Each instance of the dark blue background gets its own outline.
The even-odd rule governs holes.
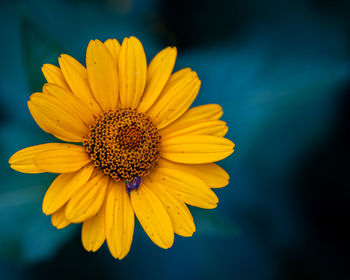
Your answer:
[[[235,279],[240,280],[309,279],[350,279],[349,254],[349,159],[349,109],[350,72],[349,50],[350,26],[348,1],[314,0],[278,1],[172,0],[168,1],[144,0],[67,1],[24,0],[20,1],[0,1],[0,170],[1,174],[0,203],[0,279]],[[216,191],[220,200],[218,208],[214,210],[191,209],[198,229],[192,238],[176,237],[174,245],[170,250],[162,250],[153,244],[137,223],[132,249],[123,261],[113,260],[105,246],[95,254],[85,252],[80,243],[80,225],[57,230],[51,226],[50,218],[41,213],[41,200],[53,176],[48,174],[38,175],[19,174],[8,167],[8,159],[16,150],[35,144],[50,142],[54,139],[40,130],[30,116],[26,103],[31,92],[40,91],[44,81],[40,68],[45,63],[57,64],[57,57],[65,52],[84,62],[87,43],[92,39],[122,38],[131,35],[138,37],[144,45],[148,60],[158,51],[168,45],[177,45],[178,51],[177,68],[188,66],[197,71],[202,81],[202,88],[195,104],[218,103],[224,107],[224,119],[230,127],[228,137],[236,143],[236,153],[220,163],[231,175],[230,186]]]

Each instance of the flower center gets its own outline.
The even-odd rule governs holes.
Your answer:
[[[148,116],[133,109],[117,109],[114,111],[108,111],[90,126],[90,132],[88,136],[84,138],[83,145],[93,161],[95,166],[101,168],[104,173],[109,175],[116,180],[132,181],[136,177],[140,177],[148,175],[149,170],[154,167],[159,158],[160,144],[160,135]]]

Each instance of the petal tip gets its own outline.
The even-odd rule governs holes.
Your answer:
[[[131,40],[135,40],[134,41],[140,42],[140,41],[137,37],[133,36],[131,36],[127,39]]]
[[[14,164],[15,163],[16,153],[18,152],[14,153],[9,159],[8,162],[10,165]],[[13,168],[11,166],[9,167]]]
[[[69,55],[65,54],[61,54],[58,59],[59,60],[65,60],[69,58]]]
[[[41,68],[41,69],[44,74],[45,70],[49,67],[48,65],[50,64],[43,64]]]
[[[16,171],[18,171],[15,166],[16,165],[10,164],[10,166],[10,168]],[[10,160],[9,162],[10,163]]]

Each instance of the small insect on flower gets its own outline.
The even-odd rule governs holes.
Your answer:
[[[26,148],[15,153],[8,161],[13,169],[25,173],[38,173],[49,172],[59,174],[46,191],[42,207],[44,213],[51,216],[52,224],[60,230],[72,223],[82,223],[82,244],[87,251],[97,251],[106,240],[112,256],[121,260],[129,253],[133,237],[135,215],[151,240],[161,248],[170,248],[174,241],[174,233],[188,237],[195,233],[195,225],[191,214],[186,204],[202,208],[211,209],[217,207],[218,199],[212,189],[227,186],[229,178],[228,174],[214,162],[224,159],[233,153],[234,143],[224,137],[228,129],[224,121],[219,120],[223,113],[220,105],[212,104],[189,108],[199,92],[201,83],[196,73],[189,68],[182,69],[172,74],[177,54],[176,48],[168,47],[158,53],[148,65],[143,47],[137,37],[124,38],[122,45],[115,39],[110,39],[103,43],[97,39],[89,42],[86,54],[86,67],[72,57],[64,54],[58,58],[59,67],[47,63],[41,68],[47,81],[42,91],[31,95],[28,104],[32,117],[43,130],[59,139],[71,143],[48,143]]]
[[[127,191],[129,192],[133,190],[138,188],[140,186],[141,182],[141,177],[134,177],[131,181],[127,182],[126,187]]]

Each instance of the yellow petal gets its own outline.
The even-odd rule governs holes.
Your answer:
[[[56,178],[52,183],[47,191],[43,200],[42,211],[47,215],[52,214],[57,211],[71,198],[74,193],[86,184],[90,177],[94,169],[93,164],[90,164],[76,172],[70,173],[65,173],[58,176]]]
[[[40,173],[44,173],[46,171],[43,171],[37,167],[33,164],[22,164],[18,165],[14,164],[9,166],[16,171],[23,173],[34,174]]]
[[[169,80],[158,99],[147,112],[158,129],[161,129],[173,122],[183,114],[189,107],[197,96],[201,83],[196,73],[187,68],[179,71],[172,75]]]
[[[34,164],[46,172],[57,173],[67,173],[76,171],[88,164],[91,160],[89,156],[85,151],[84,147],[72,144],[63,143],[59,144],[57,143],[52,149],[39,152],[34,158]]]
[[[115,62],[117,66],[118,64],[120,49],[120,43],[115,39],[109,39],[105,41],[104,44],[110,52],[113,57],[114,62]]]
[[[174,122],[170,124],[161,130],[162,135],[163,134],[167,134],[168,133],[187,126],[191,123],[195,121],[204,120],[219,120],[223,113],[222,108],[220,105],[214,104],[206,104],[208,105],[203,105],[195,107],[192,108],[187,111],[179,118]]]
[[[88,251],[96,252],[94,251],[96,251],[101,247],[105,240],[105,205],[103,205],[97,215],[85,221],[84,222],[82,228],[82,235],[81,235],[83,247]]]
[[[169,189],[172,192],[178,196],[181,200],[190,205],[202,208],[209,209],[215,208],[217,205],[218,199],[214,192],[206,185],[204,181],[197,177],[191,174],[178,169],[163,168],[159,167],[154,172],[149,175],[150,180],[158,182]]]
[[[146,84],[147,66],[147,62],[145,54],[143,47],[141,43],[138,39],[134,37],[125,38],[122,44],[120,52],[118,68],[119,70],[120,92],[120,96],[121,106],[124,108],[136,108],[138,105],[144,90]]]
[[[33,105],[31,101],[27,101],[27,105],[30,112],[34,120],[38,125],[41,129],[48,133],[50,133],[50,122],[44,119],[42,119],[43,117],[41,112]],[[58,133],[61,134],[60,138],[61,137],[65,138],[63,135],[68,133],[70,132],[65,131],[62,129],[64,131],[59,130]],[[76,138],[76,136],[70,134],[69,136],[68,134],[68,138]],[[59,128],[57,126],[56,130],[56,134]],[[31,95],[38,94],[43,94],[41,93],[35,93]],[[40,121],[40,124],[37,122]],[[69,140],[64,140],[67,141],[71,141]]]
[[[164,153],[163,157],[174,162],[190,164],[199,164],[218,161],[228,157],[229,156],[234,152],[232,151],[228,151],[230,152],[223,152],[202,154],[194,153],[186,153],[186,155],[182,155],[178,153]]]
[[[152,241],[157,245],[162,248],[166,249],[171,247],[174,241],[174,231],[171,220],[167,212],[162,203],[154,193],[145,185],[141,183],[138,189],[135,189],[130,192],[131,202],[136,215],[140,223],[144,230]]]
[[[82,138],[89,133],[89,129],[76,115],[66,108],[59,106],[53,97],[47,95],[35,93],[31,95],[31,100],[27,102],[29,109],[34,119],[41,128],[45,131],[52,134],[56,137],[60,139],[65,141],[76,142],[81,142]]]
[[[96,176],[92,178],[81,188],[76,191],[73,195],[66,207],[66,216],[71,222],[79,223],[92,217],[97,214],[101,207],[105,198],[106,191],[108,187],[108,181],[109,177],[105,175],[100,171]]]
[[[68,226],[68,225],[72,223],[67,219],[66,220],[65,213],[65,206],[62,207],[54,213],[52,214],[51,219],[52,225],[58,229],[62,229]]]
[[[222,136],[222,134],[226,133],[227,129],[226,122],[218,120],[209,120],[206,119],[202,120],[198,120],[184,125],[173,130],[171,132],[169,129],[165,135],[161,130],[162,139],[170,138],[172,137],[184,135],[213,135]]]
[[[226,125],[226,128],[222,130],[221,131],[216,133],[215,135],[223,137],[226,135],[229,129]]]
[[[234,142],[222,137],[209,135],[186,135],[184,136],[179,136],[163,140],[162,142],[161,151],[161,157],[176,162],[181,163],[200,164],[205,163],[209,163],[221,160],[233,153]]]
[[[69,90],[63,88],[55,84],[46,83],[43,88],[43,92],[53,97],[57,100],[57,104],[61,107],[65,108],[67,111],[71,112],[78,118],[88,127],[92,124],[95,120],[91,111],[85,103],[84,103],[78,98]]]
[[[196,176],[206,183],[208,187],[215,188],[220,188],[228,185],[229,181],[229,176],[225,170],[218,165],[214,163],[204,164],[181,164],[172,162],[164,159],[160,159],[157,163],[158,167],[171,168],[177,170],[181,170]]]
[[[118,78],[117,67],[110,52],[101,41],[97,40],[92,40],[89,44],[87,50],[86,57],[86,61],[88,77],[90,86],[96,99],[99,103],[104,111],[113,110],[116,108],[118,99]]]
[[[101,115],[102,111],[99,105],[95,99],[91,91],[89,84],[87,72],[86,68],[75,59],[69,55],[63,54],[58,60],[64,77],[73,93],[88,106],[95,116]]]
[[[146,112],[153,104],[156,100],[162,91],[168,80],[173,70],[175,64],[177,53],[177,49],[174,47],[167,47],[158,53],[152,60],[149,65],[147,72],[147,85],[140,104],[137,110],[141,112]]]
[[[130,198],[126,190],[125,183],[116,182],[112,179],[110,179],[109,191],[107,199],[106,208],[105,222],[106,228],[106,238],[109,249],[112,255],[116,258],[121,259],[125,257],[128,253],[130,249],[133,237],[134,227],[134,213],[131,204]]]
[[[57,144],[54,143],[50,143],[46,144],[43,144],[25,148],[13,154],[9,160],[10,167],[20,172],[27,173],[40,173],[47,172],[37,167],[34,163],[34,159],[37,154],[44,151],[57,148]]]
[[[164,205],[172,221],[173,228],[175,233],[179,235],[189,237],[187,236],[192,236],[195,231],[195,225],[191,214],[187,206],[166,187],[156,182],[152,182],[149,180],[145,179],[144,184],[150,188],[156,195]]]
[[[66,89],[69,89],[68,85],[64,77],[60,68],[54,65],[50,64],[44,64],[42,67],[42,71],[48,83],[51,83],[56,84]]]

